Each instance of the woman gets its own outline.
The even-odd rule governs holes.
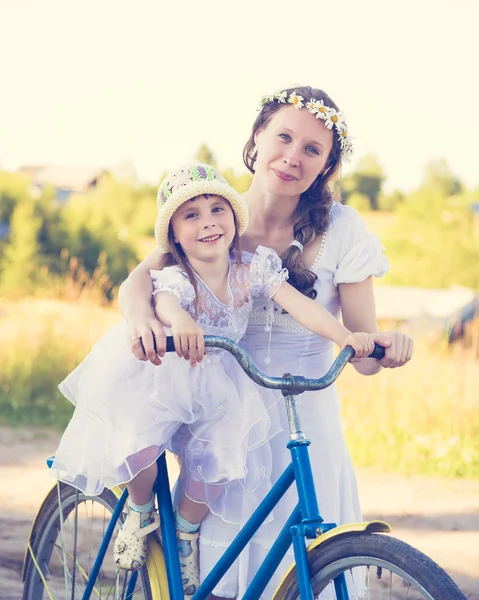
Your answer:
[[[337,317],[341,313],[345,326],[352,331],[369,331],[377,343],[386,346],[386,355],[382,360],[364,359],[354,365],[361,374],[373,375],[383,368],[400,367],[411,359],[413,341],[399,332],[377,332],[372,276],[382,276],[389,267],[378,239],[367,232],[365,225],[354,209],[334,202],[328,185],[339,174],[342,160],[348,157],[352,149],[344,117],[335,104],[323,91],[306,86],[282,91],[262,100],[261,108],[244,151],[244,162],[253,175],[252,185],[244,196],[249,210],[249,226],[241,238],[241,250],[253,253],[258,245],[272,248],[280,255],[289,273],[289,281],[306,295],[312,297]],[[340,417],[340,406],[336,387],[332,386],[326,390],[299,396],[299,403],[305,435],[311,440],[310,453],[321,514],[325,520],[340,524],[361,520],[355,477],[344,440]],[[243,345],[260,369],[270,375],[280,375],[286,372],[317,378],[327,371],[333,360],[333,344],[307,331],[271,301],[255,305]],[[138,359],[160,364],[164,349],[164,333],[154,315],[151,303],[152,284],[149,271],[158,267],[159,249],[138,265],[120,289],[119,304],[128,323],[133,352]],[[275,510],[275,521],[265,525],[215,590],[219,597],[240,597],[263,559],[274,538],[296,503],[295,492],[291,490]],[[235,530],[211,515],[202,523],[200,541],[201,573],[203,578],[234,536]],[[272,440],[274,456],[274,476],[279,476],[290,459],[286,445],[288,434],[286,413],[283,409],[283,433]],[[293,559],[292,552],[285,558],[263,597],[271,597],[281,576]]]

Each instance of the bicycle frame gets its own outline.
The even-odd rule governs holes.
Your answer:
[[[287,445],[291,455],[291,462],[229,546],[195,593],[192,600],[205,600],[210,594],[295,480],[299,502],[291,514],[242,598],[246,600],[258,600],[292,543],[299,589],[302,600],[314,600],[308,565],[306,539],[315,539],[338,526],[334,523],[324,523],[319,511],[308,448],[310,442],[302,433],[295,394],[308,390],[325,388],[334,382],[354,353],[351,347],[343,349],[328,373],[322,379],[312,379],[286,374],[281,378],[264,376],[256,367],[249,357],[232,341],[218,336],[205,336],[205,345],[223,348],[233,354],[243,369],[256,383],[272,389],[280,389],[285,399],[290,432],[290,440]],[[158,473],[155,486],[160,517],[160,526],[170,600],[184,600],[176,538],[175,522],[165,456],[164,452],[158,459]],[[126,487],[120,496],[106,532],[86,587],[82,600],[90,600],[97,576],[128,493]],[[342,573],[334,581],[337,600],[349,600],[345,577]],[[138,573],[134,572],[130,580],[127,591],[127,598],[132,597]],[[168,338],[167,351],[174,350],[172,338]],[[378,347],[372,356],[381,357],[381,351]]]
[[[295,396],[287,395],[286,400],[290,420],[291,438],[288,447],[291,453],[292,461],[216,564],[200,586],[193,598],[195,600],[205,600],[210,594],[295,480],[299,501],[252,581],[243,597],[243,600],[258,600],[292,543],[294,552],[298,580],[302,599],[313,600],[312,590],[307,561],[306,539],[312,539],[336,527],[335,523],[324,523],[319,513],[308,449],[310,443],[298,428]],[[170,600],[183,600],[184,596],[177,548],[175,524],[165,453],[158,458],[158,473],[155,485],[160,516],[160,524]],[[120,498],[107,530],[84,593],[81,600],[89,600],[95,584],[96,577],[106,552],[115,526],[127,496],[126,488]],[[338,600],[349,600],[344,574],[335,581]],[[136,577],[131,578],[127,594],[132,594],[136,583]]]

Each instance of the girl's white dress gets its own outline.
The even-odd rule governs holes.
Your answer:
[[[309,449],[320,511],[325,521],[340,524],[361,521],[361,516],[355,476],[343,435],[337,386],[332,386],[322,391],[304,393],[298,397],[302,427],[305,434],[311,441]],[[308,377],[319,378],[327,372],[333,361],[333,343],[310,332],[287,315],[273,301],[265,302],[258,299],[250,316],[248,328],[241,344],[251,356],[259,369],[269,375],[280,376],[287,372]],[[353,208],[336,203],[332,205],[330,224],[312,268],[318,277],[315,287],[317,291],[316,301],[338,318],[340,314],[339,284],[360,282],[371,276],[382,276],[389,267],[378,238],[368,233],[362,219]],[[297,493],[293,486],[274,512],[274,521],[264,525],[214,591],[217,596],[241,598],[247,585],[256,572],[280,529],[297,503]],[[237,527],[223,524],[213,515],[208,515],[202,523],[200,534],[200,574],[204,578],[237,532]],[[273,455],[272,482],[276,480],[290,461],[290,454],[286,447],[289,433],[284,401],[280,392],[273,392],[277,398],[283,432],[271,440]],[[292,547],[261,598],[271,598],[286,570],[294,561]],[[269,351],[269,334],[264,328],[269,319],[273,321],[271,343]],[[354,598],[354,587],[349,586],[350,596]],[[265,360],[269,353],[271,358],[270,365]]]
[[[208,349],[205,359],[196,367],[174,353],[165,354],[161,367],[137,360],[133,355],[127,337],[126,325],[122,323],[110,330],[93,348],[89,355],[58,387],[77,408],[61,440],[53,465],[52,474],[91,495],[99,494],[104,488],[127,482],[149,465],[169,446],[178,456],[182,465],[179,488],[195,501],[207,503],[211,511],[225,524],[243,523],[270,488],[271,452],[269,441],[280,429],[278,407],[273,394],[262,394],[229,353],[219,349]],[[231,259],[229,274],[230,301],[225,305],[217,299],[198,276],[198,323],[207,335],[222,335],[237,341],[244,335],[255,298],[270,299],[287,276],[276,253],[260,246],[256,253],[240,264]],[[177,266],[152,272],[155,294],[161,291],[174,294],[189,313],[194,316],[195,290],[184,272]]]

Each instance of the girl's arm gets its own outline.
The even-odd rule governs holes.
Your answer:
[[[289,284],[284,281],[274,295],[274,300],[292,316],[297,321],[311,331],[334,342],[341,348],[347,345],[352,346],[356,352],[356,359],[368,356],[372,351],[374,347],[374,343],[369,335],[360,333],[353,334],[322,306],[310,298],[308,298],[299,292]]]
[[[155,316],[152,303],[152,295],[153,287],[150,273],[150,269],[158,269],[160,258],[163,252],[158,248],[138,265],[129,275],[119,288],[118,301],[120,309],[128,325],[129,339],[132,339],[132,353],[140,360],[148,360],[156,365],[161,364],[160,356],[164,355],[166,348],[165,334],[161,325]]]
[[[156,317],[160,320],[163,325],[171,328],[176,352],[178,356],[190,360],[192,366],[194,366],[204,358],[204,332],[193,319],[188,312],[183,309],[178,299],[174,294],[167,292],[159,292],[155,295],[154,302],[154,308]]]
[[[385,356],[380,362],[374,359],[365,359],[355,364],[356,370],[365,375],[371,375],[377,373],[382,367],[391,368],[402,366],[411,359],[413,350],[413,340],[404,334],[397,332],[377,332],[377,326],[373,285],[372,278],[370,277],[360,283],[345,283],[339,284],[340,301],[344,325],[352,331],[365,331],[372,334],[373,341],[387,348]]]

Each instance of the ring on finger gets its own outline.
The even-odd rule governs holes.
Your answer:
[[[128,341],[132,342],[138,339],[141,339],[141,336],[137,336],[130,338],[130,340]]]

